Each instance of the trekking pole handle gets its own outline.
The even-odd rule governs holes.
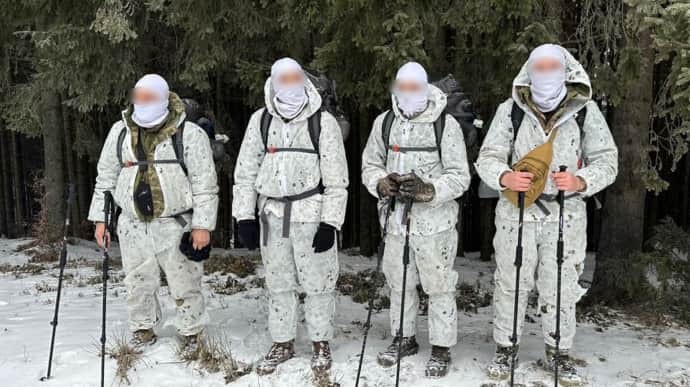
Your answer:
[[[559,167],[559,172],[566,172],[567,170],[567,166],[563,165],[562,165],[560,166]]]

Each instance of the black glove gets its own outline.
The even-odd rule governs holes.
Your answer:
[[[396,173],[392,173],[387,176],[379,180],[377,184],[377,191],[380,198],[389,197],[393,197],[398,195],[399,185],[397,181],[401,176]]]
[[[399,177],[396,181],[400,184],[399,193],[402,198],[411,198],[417,202],[430,202],[435,196],[435,189],[433,184],[424,182],[422,179],[413,172]]]
[[[312,246],[315,253],[321,253],[330,250],[334,245],[335,241],[336,231],[335,227],[327,223],[321,222],[315,235]]]
[[[240,241],[244,246],[250,250],[253,250],[259,247],[259,227],[258,222],[254,219],[250,219],[246,220],[242,220],[238,221],[238,236]]]
[[[191,232],[185,232],[182,237],[179,248],[182,253],[189,259],[196,262],[201,262],[209,258],[211,247],[210,243],[202,249],[194,249],[191,238]]]

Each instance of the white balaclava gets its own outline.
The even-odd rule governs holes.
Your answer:
[[[134,107],[132,116],[132,120],[141,127],[146,128],[152,128],[157,126],[164,122],[169,113],[168,107],[169,103],[169,86],[165,79],[156,74],[147,74],[140,79],[135,85],[135,89],[140,88],[145,89],[157,95],[160,99],[154,102],[143,104],[134,103]]]
[[[417,92],[407,92],[401,91],[396,87],[394,87],[394,96],[397,103],[398,107],[406,117],[412,117],[424,111],[427,107],[429,95],[428,84],[428,76],[423,66],[416,62],[408,62],[399,69],[396,76],[396,81],[409,81],[417,83],[423,86],[421,90]]]
[[[528,73],[530,80],[530,87],[532,100],[541,112],[551,112],[555,110],[567,94],[565,64],[566,66],[566,60],[563,47],[552,44],[544,44],[534,49],[531,53],[528,60]],[[550,71],[537,71],[533,69],[533,64],[537,61],[544,58],[556,59],[561,65],[561,69]]]
[[[298,72],[302,74],[304,79],[304,72],[300,64],[293,59],[288,57],[277,60],[272,66],[271,71],[271,83],[275,94],[273,98],[273,102],[276,109],[281,116],[287,119],[293,119],[299,114],[306,105],[308,100],[304,82],[287,85],[280,83],[280,77],[284,74],[290,72]]]

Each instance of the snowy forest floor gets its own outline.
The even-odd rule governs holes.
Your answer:
[[[84,387],[98,385],[100,361],[97,348],[101,319],[100,252],[94,243],[76,239],[70,244],[56,344],[52,379],[42,383],[37,380],[45,375],[58,273],[57,262],[41,262],[42,255],[16,249],[31,241],[0,239],[0,387],[47,386]],[[622,313],[611,310],[581,317],[574,352],[582,373],[591,386],[690,386],[690,331],[674,324],[650,327]],[[434,380],[424,378],[424,365],[430,353],[425,315],[418,317],[420,353],[402,361],[401,385],[421,387],[460,386],[493,386],[484,375],[484,367],[493,355],[490,296],[492,289],[493,264],[478,261],[474,255],[456,260],[462,306],[469,311],[459,312],[459,343],[453,350],[452,370],[447,378]],[[264,354],[271,342],[266,326],[267,298],[262,286],[263,270],[254,252],[214,250],[213,254],[231,260],[231,256],[249,258],[228,269],[222,265],[224,259],[216,258],[207,265],[204,286],[211,321],[208,334],[226,337],[231,343],[232,354],[236,361],[250,365]],[[184,363],[177,358],[175,331],[170,322],[174,313],[174,304],[165,285],[158,291],[165,319],[158,329],[159,342],[146,351],[128,375],[132,386],[226,386],[223,373],[208,373],[196,363]],[[344,387],[354,386],[366,307],[339,291],[336,336],[332,343],[334,359],[332,379]],[[309,364],[310,346],[302,320],[298,328],[297,357],[281,366],[274,375],[261,377],[251,373],[231,382],[230,387],[312,386]],[[537,368],[536,361],[544,351],[537,309],[530,308],[521,349],[517,381],[524,385],[534,387],[553,385],[549,375]],[[362,387],[394,386],[395,368],[383,369],[376,364],[375,354],[389,344],[388,309],[374,315],[363,370]],[[108,340],[126,333],[126,295],[117,249],[113,249],[114,266],[108,288]],[[341,273],[354,273],[375,267],[375,260],[359,256],[354,252],[341,252]],[[116,362],[109,358],[106,363],[106,386],[127,385],[115,376]],[[346,293],[358,293],[357,281],[339,286]],[[589,270],[584,277],[591,277],[592,261],[590,256]]]

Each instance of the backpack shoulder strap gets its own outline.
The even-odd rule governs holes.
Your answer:
[[[390,134],[393,122],[395,118],[395,115],[392,109],[387,111],[382,123],[382,128],[381,132],[382,138],[383,143],[387,153],[387,151],[389,144]]]
[[[440,159],[442,154],[441,144],[445,128],[447,115],[444,111],[444,113],[440,115],[434,123],[434,128],[436,144]]]
[[[122,167],[124,165],[123,160],[122,149],[126,135],[127,131],[127,127],[123,126],[118,136],[116,148],[116,152],[118,161],[120,166]]]
[[[267,152],[268,148],[268,139],[269,129],[271,124],[272,116],[266,107],[264,109],[261,116],[260,124],[260,128],[261,136],[264,146],[264,148]]]
[[[318,110],[308,118],[308,129],[311,141],[314,149],[317,155],[320,155],[320,151],[319,144],[320,140],[321,124],[321,117],[322,115],[321,110]]]
[[[184,119],[180,126],[178,126],[177,131],[172,135],[173,147],[175,154],[176,158],[186,176],[188,172],[185,162],[184,155],[184,142],[183,140],[186,121]]]
[[[577,113],[576,121],[580,130],[581,134],[583,132],[588,109],[586,105]]]
[[[513,141],[515,141],[520,127],[524,118],[525,112],[519,107],[517,103],[513,100],[511,111],[511,121],[513,132]]]
[[[382,124],[381,134],[385,152],[386,158],[383,162],[386,162],[388,153],[389,145],[390,134],[393,122],[395,118],[394,111],[391,109],[386,112]]]

